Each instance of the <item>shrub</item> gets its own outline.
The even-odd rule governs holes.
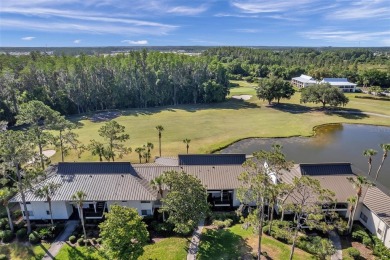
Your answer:
[[[218,227],[216,228],[221,229],[225,227],[224,222],[220,220],[214,220],[212,223],[212,225]]]
[[[352,238],[357,241],[360,242],[362,242],[364,238],[369,238],[370,236],[365,230],[359,229],[359,230],[352,232]]]
[[[347,249],[347,251],[348,255],[352,257],[354,259],[358,259],[360,258],[360,254],[359,250],[358,250],[355,248],[351,247]]]
[[[8,242],[12,241],[12,240],[14,237],[14,235],[12,231],[10,230],[5,230],[0,232],[0,237],[4,243],[8,243]]]
[[[89,240],[84,240],[85,246],[91,246],[91,241]]]
[[[100,244],[102,243],[102,238],[97,238],[96,241],[99,245]]]
[[[9,227],[8,220],[7,218],[1,218],[0,221],[0,228],[1,230],[5,230],[7,227],[8,225]]]
[[[13,214],[13,218],[17,219],[22,216],[22,211],[20,210],[16,210],[11,214]]]
[[[373,244],[374,245],[372,238],[371,240],[371,237],[363,237],[362,243],[367,247],[372,248],[373,248]]]
[[[20,221],[20,222],[14,225],[15,229],[18,230],[24,228],[25,228],[25,222],[24,221]]]
[[[30,243],[35,244],[39,243],[41,240],[41,238],[38,232],[34,231],[31,234],[30,232],[29,239]]]
[[[85,239],[81,238],[77,240],[77,242],[79,245],[80,246],[84,246],[85,244],[84,240]]]
[[[77,242],[77,240],[76,236],[73,236],[73,235],[69,237],[69,241],[73,244]]]
[[[27,236],[27,232],[26,228],[22,228],[17,231],[16,232],[16,237],[20,240],[24,240]]]
[[[46,239],[50,238],[51,234],[50,230],[48,229],[50,228],[40,228],[38,231],[39,235],[41,239]]]
[[[92,238],[92,244],[95,244],[93,245],[97,244],[96,238]]]
[[[4,254],[0,254],[0,260],[8,260],[8,257]]]

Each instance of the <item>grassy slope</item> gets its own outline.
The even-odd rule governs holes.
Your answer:
[[[207,230],[202,235],[200,247],[198,255],[198,259],[236,259],[241,256],[249,254],[257,247],[257,238],[251,230],[245,230],[241,228],[241,225],[236,225],[228,229],[220,230]],[[271,259],[289,259],[290,246],[264,235],[262,243],[262,252],[266,252]],[[296,249],[294,259],[311,259],[311,255],[299,249]]]
[[[250,137],[267,137],[308,136],[313,135],[313,126],[329,123],[336,123],[340,122],[385,125],[390,125],[390,121],[385,118],[353,115],[327,115],[322,112],[309,111],[308,107],[318,107],[318,105],[312,104],[303,105],[299,104],[300,93],[296,94],[291,100],[283,101],[278,107],[268,107],[266,103],[257,99],[253,85],[243,82],[243,87],[232,89],[230,95],[248,94],[254,96],[248,101],[230,100],[226,102],[215,104],[184,105],[175,107],[153,108],[141,110],[132,109],[123,112],[123,116],[116,118],[119,123],[126,126],[126,132],[130,134],[130,140],[124,143],[134,149],[144,144],[148,141],[154,143],[155,148],[152,152],[152,158],[158,154],[158,138],[155,126],[159,124],[163,125],[165,129],[162,136],[162,156],[174,156],[180,153],[185,153],[185,144],[181,141],[185,138],[191,138],[190,153],[206,153],[227,145],[239,139]],[[357,109],[390,115],[390,102],[360,99],[353,98],[356,94],[348,94],[350,100],[347,109]],[[73,118],[83,126],[76,130],[83,144],[88,144],[90,139],[102,140],[98,134],[98,130],[105,122],[94,123],[84,118]],[[134,152],[120,160],[137,162],[138,155]],[[97,157],[92,157],[88,151],[82,155],[81,161],[97,160]],[[71,161],[80,160],[72,154],[65,159]],[[58,152],[53,158],[54,163],[60,159]]]

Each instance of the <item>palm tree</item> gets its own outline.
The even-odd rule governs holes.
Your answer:
[[[376,181],[379,175],[379,173],[382,167],[384,162],[387,157],[388,153],[389,150],[390,152],[390,143],[386,144],[380,144],[381,149],[382,147],[383,153],[382,160],[380,165],[379,166],[375,177],[375,181]]]
[[[8,217],[9,225],[12,232],[14,232],[14,228],[12,219],[10,211],[8,206],[9,202],[9,200],[12,196],[14,192],[9,188],[5,187],[0,190],[0,200],[2,203],[2,204],[6,209]]]
[[[187,138],[183,140],[183,143],[187,144],[186,145],[187,153],[188,155],[189,145],[189,144],[191,141],[192,140]]]
[[[159,155],[161,158],[161,134],[163,130],[164,132],[164,127],[161,125],[157,125],[156,128],[157,132],[158,130],[159,142]]]
[[[139,156],[139,161],[141,164],[142,156],[143,151],[144,153],[145,148],[143,147],[137,147],[135,150],[136,154],[137,152]]]
[[[148,160],[148,162],[151,156],[151,150],[155,148],[154,147],[153,143],[149,142],[147,142],[146,146],[148,156],[149,154]]]
[[[144,159],[145,157],[145,162],[148,163],[151,156],[150,152],[144,150],[143,157]]]
[[[159,199],[163,198],[163,191],[162,187],[164,183],[164,177],[165,176],[161,175],[155,178],[150,181],[150,185],[151,185],[153,189],[158,190]],[[163,212],[163,219],[165,222],[165,212]]]
[[[352,215],[354,211],[356,202],[357,201],[357,197],[355,196],[351,196],[347,198],[347,201],[349,205],[348,209],[349,211],[349,216],[347,225],[348,229],[350,228],[351,224],[352,223],[353,223],[352,219]]]
[[[83,191],[77,191],[76,193],[72,195],[71,199],[76,201],[77,207],[78,207],[79,215],[82,224],[84,235],[84,239],[88,238],[87,237],[85,227],[83,212],[83,203],[87,196]]]
[[[375,156],[377,153],[377,151],[372,149],[368,149],[364,151],[363,154],[366,157],[368,157],[368,163],[369,167],[368,172],[368,174],[369,176],[372,168],[372,156]]]
[[[54,225],[53,217],[52,212],[52,207],[51,200],[56,191],[61,185],[57,183],[51,182],[49,183],[44,185],[38,189],[34,191],[35,196],[41,199],[46,199],[47,203],[48,201],[50,215],[51,219],[51,224]]]
[[[353,186],[356,190],[356,200],[355,205],[353,211],[351,222],[352,222],[349,228],[349,234],[352,230],[353,222],[356,212],[357,207],[359,202],[362,195],[362,191],[363,187],[370,187],[373,185],[371,181],[367,180],[367,178],[363,176],[358,176],[355,178],[351,177],[347,177],[347,179],[351,182]]]

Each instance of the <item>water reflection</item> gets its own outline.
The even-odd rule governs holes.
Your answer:
[[[277,143],[283,145],[283,149],[288,159],[300,163],[340,162],[350,162],[362,171],[367,173],[367,159],[363,155],[363,151],[370,148],[377,150],[378,154],[373,159],[373,165],[372,172],[376,172],[381,160],[382,155],[382,151],[379,144],[384,143],[390,143],[390,128],[388,127],[365,125],[337,124],[319,126],[315,129],[316,135],[310,138],[302,137],[280,138],[252,138],[243,140],[233,144],[221,151],[221,153],[242,153],[251,154],[262,149],[269,150],[272,144]],[[390,189],[390,158],[384,162],[381,174],[378,181]]]

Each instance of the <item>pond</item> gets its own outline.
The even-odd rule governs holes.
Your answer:
[[[390,127],[375,126],[369,125],[341,124],[331,124],[329,125],[320,126],[315,129],[316,134],[312,137],[269,138],[251,138],[239,141],[220,151],[222,153],[242,153],[251,154],[256,151],[270,149],[271,145],[275,143],[283,145],[283,150],[289,160],[293,160],[296,163],[310,163],[333,162],[350,162],[357,168],[363,172],[367,172],[368,168],[367,158],[363,156],[363,150],[371,148],[377,150],[378,154],[373,159],[373,165],[371,175],[375,175],[381,160],[383,153],[379,145],[382,143],[390,143]],[[382,168],[378,181],[389,189],[390,187],[390,154]]]

